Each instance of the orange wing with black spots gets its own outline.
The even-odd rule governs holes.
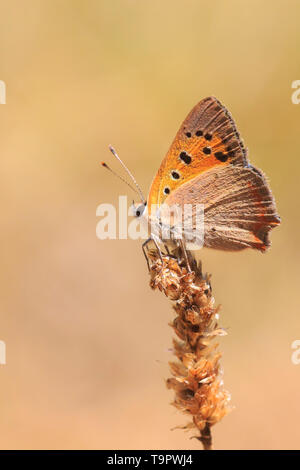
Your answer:
[[[244,166],[248,165],[246,151],[233,120],[227,109],[215,97],[208,97],[199,102],[192,110],[182,124],[173,142],[156,175],[151,186],[148,199],[149,212],[152,204],[161,205],[173,190],[202,173],[214,167],[221,167],[230,164]]]

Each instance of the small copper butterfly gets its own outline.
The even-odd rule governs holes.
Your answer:
[[[121,160],[121,163],[135,183],[141,198],[141,203],[134,206],[134,216],[153,221],[158,215],[150,211],[153,206],[193,205],[200,204],[204,205],[204,246],[222,250],[237,251],[252,247],[263,252],[270,246],[269,231],[280,223],[272,193],[263,173],[248,162],[246,149],[238,132],[234,121],[227,109],[214,97],[207,97],[199,102],[191,111],[183,122],[152,183],[147,201],[132,175]],[[111,148],[116,157],[120,160],[115,151]],[[151,238],[155,238],[151,232]]]

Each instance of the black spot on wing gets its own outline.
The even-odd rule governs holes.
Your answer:
[[[179,156],[180,160],[184,162],[186,164],[190,164],[192,160],[191,156],[187,153],[184,151],[182,152],[181,152]]]

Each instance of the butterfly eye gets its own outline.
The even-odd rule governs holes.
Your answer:
[[[135,212],[135,216],[138,217],[140,217],[144,212],[146,205],[144,204],[140,204],[142,205],[138,206]]]

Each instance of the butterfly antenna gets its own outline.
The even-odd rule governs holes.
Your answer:
[[[126,180],[111,169],[105,162],[101,162],[101,165],[108,170],[115,176],[118,178],[128,186],[137,194],[140,196],[140,194],[135,187],[131,186]]]
[[[109,144],[109,148],[112,153],[114,156],[119,162],[123,167],[134,183],[137,189],[137,190],[142,202],[145,202],[145,199],[142,191],[136,180],[130,171],[123,162],[117,154],[114,148],[110,145]]]

